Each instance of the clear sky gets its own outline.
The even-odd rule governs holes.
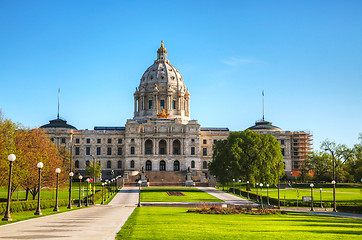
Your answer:
[[[351,146],[358,141],[358,134],[362,129],[362,1],[159,1],[14,1],[0,0],[0,107],[7,118],[29,127],[36,127],[47,123],[57,115],[57,92],[61,88],[60,116],[79,129],[91,129],[95,126],[124,126],[127,119],[133,118],[133,94],[144,72],[156,58],[156,53],[162,39],[168,51],[168,59],[180,71],[191,94],[191,118],[198,120],[203,127],[227,127],[231,130],[244,130],[262,118],[262,91],[265,90],[265,118],[286,131],[307,130],[314,134],[314,147],[319,148],[321,141],[327,138],[333,141]]]

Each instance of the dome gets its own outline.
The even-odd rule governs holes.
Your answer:
[[[282,129],[276,126],[272,125],[272,122],[264,121],[266,120],[262,120],[257,122],[256,122],[254,126],[248,128],[249,130],[256,131],[282,131]]]
[[[66,123],[68,122],[60,118],[58,118],[56,119],[48,121],[51,123],[47,124],[46,124],[40,127],[41,128],[60,128],[71,129],[75,129],[75,130],[77,129],[73,126]]]

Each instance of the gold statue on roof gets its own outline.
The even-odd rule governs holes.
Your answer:
[[[162,108],[162,112],[158,114],[157,113],[157,118],[169,118],[169,115],[171,114],[166,113],[164,108],[163,110]]]

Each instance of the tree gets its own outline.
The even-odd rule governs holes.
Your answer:
[[[209,165],[211,174],[215,175],[223,181],[228,181],[233,178],[248,180],[252,183],[259,182],[263,182],[271,184],[277,184],[277,173],[279,168],[280,178],[284,173],[284,166],[283,159],[279,142],[271,135],[266,135],[246,130],[247,131],[235,132],[231,132],[226,140],[223,142],[218,141],[214,149],[213,161]]]
[[[319,181],[325,181],[330,179],[331,178],[331,174],[330,170],[331,170],[333,164],[331,155],[324,152],[318,151],[312,152],[314,151],[310,152],[307,159],[305,163],[305,167],[309,170],[312,170],[314,174],[313,178],[318,182]]]
[[[359,136],[360,143],[354,145],[354,146],[350,151],[345,154],[346,161],[345,165],[345,169],[347,173],[348,180],[356,182],[360,182],[362,177],[362,133],[360,133]]]
[[[93,165],[93,161],[89,164],[91,165],[86,166],[86,167],[85,171],[88,176],[92,176],[93,178],[93,168],[94,170],[95,178],[97,178],[101,176],[101,174],[102,164],[101,166],[99,159],[97,162],[96,160],[95,167]],[[95,182],[95,179],[94,180]]]

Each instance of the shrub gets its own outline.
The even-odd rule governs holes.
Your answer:
[[[37,206],[37,200],[30,200],[32,201],[27,201],[11,202],[10,209],[12,213],[25,211],[29,211],[36,210]],[[41,200],[40,205],[41,209],[52,208],[54,208],[55,204],[55,200]],[[0,203],[0,214],[4,214],[6,211],[7,204],[7,202]],[[63,199],[59,199],[58,202],[58,206],[60,207],[64,206],[68,206],[68,200]]]

